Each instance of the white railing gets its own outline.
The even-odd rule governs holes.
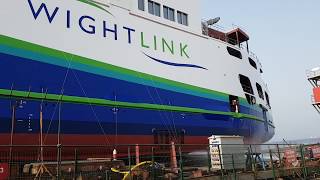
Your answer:
[[[223,33],[227,33],[226,28],[222,26],[215,24],[207,27],[202,27],[204,36],[205,35],[208,36],[208,30],[204,28],[211,28],[215,30],[217,30]],[[226,39],[220,39],[220,37],[215,37],[213,38],[218,39],[236,47],[239,48],[239,47],[236,42],[238,41],[227,37],[224,38]],[[251,51],[248,52],[249,57],[250,57],[256,61],[260,66],[262,69],[262,65],[257,55]],[[244,28],[233,24],[231,29],[240,28],[244,30],[246,29]],[[240,45],[240,49],[246,50],[248,48],[241,44]],[[207,21],[206,19],[202,19],[202,22],[206,22]],[[204,25],[204,23],[202,23],[202,26]]]
[[[249,56],[255,60],[256,60],[256,61],[260,66],[262,69],[262,65],[257,55],[251,51],[249,51]]]
[[[306,70],[306,72],[308,79],[320,76],[320,68],[315,68],[312,70]]]

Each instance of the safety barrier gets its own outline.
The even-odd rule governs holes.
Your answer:
[[[62,145],[56,146],[0,146],[0,179],[38,179],[42,178],[47,179],[106,179],[110,180],[117,179],[174,179],[211,178],[242,179],[246,176],[246,179],[276,179],[281,177],[298,178],[306,179],[320,175],[320,145],[274,144],[250,145],[225,144],[186,145],[172,143],[165,145],[127,145],[93,146],[66,146]]]

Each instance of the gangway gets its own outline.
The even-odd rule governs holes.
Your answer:
[[[311,97],[312,104],[315,109],[316,109],[319,114],[320,112],[320,67],[316,67],[318,68],[313,68],[312,70],[308,70],[307,72],[307,76],[308,80],[311,84],[313,87],[313,95]]]

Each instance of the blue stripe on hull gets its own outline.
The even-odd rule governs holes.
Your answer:
[[[29,60],[24,58],[17,57],[0,53],[0,71],[6,78],[1,79],[0,89],[11,89],[12,85],[15,90],[29,91],[29,87],[34,92],[42,92],[42,89],[48,89],[48,93],[57,94],[61,94],[62,86],[65,95],[81,96],[85,97],[98,98],[128,102],[145,103],[169,105],[198,108],[217,111],[230,111],[229,102],[209,99],[200,97],[166,90],[149,86],[128,82],[121,80],[96,75],[72,69],[68,69],[57,66],[47,64]],[[250,114],[262,118],[261,113],[249,108],[245,106],[241,106],[241,113]]]

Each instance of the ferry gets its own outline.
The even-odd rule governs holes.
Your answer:
[[[248,34],[241,28],[234,28],[229,31],[221,31],[213,25],[220,19],[202,20],[200,1],[170,0],[70,0],[66,1],[50,0],[4,0],[0,8],[0,145],[98,145],[131,144],[169,144],[173,141],[178,144],[208,144],[208,137],[215,135],[243,136],[245,143],[265,143],[274,136],[275,130],[267,85],[262,78],[263,68],[258,58],[250,51]]]

